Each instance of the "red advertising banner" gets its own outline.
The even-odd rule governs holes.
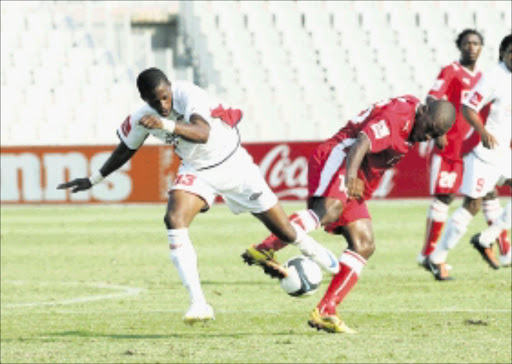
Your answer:
[[[167,200],[167,192],[175,177],[180,162],[171,147],[147,145],[141,148],[131,160],[101,183],[88,191],[75,194],[65,190],[56,190],[57,185],[65,181],[86,176],[99,169],[107,159],[116,146],[19,147],[0,147],[1,168],[0,197],[1,203],[86,203],[163,202]],[[281,200],[304,200],[307,195],[307,159],[319,142],[277,142],[275,143],[248,143],[244,145],[259,166],[269,185]],[[407,154],[396,167],[386,172],[379,187],[374,193],[374,198],[413,198],[428,197],[428,178],[426,158],[416,148]],[[510,188],[500,188],[500,195],[510,195]]]

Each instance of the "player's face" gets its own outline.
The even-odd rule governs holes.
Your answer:
[[[507,68],[511,71],[512,71],[512,43],[508,45],[502,53],[501,56]]]
[[[161,82],[153,91],[148,97],[144,99],[151,107],[157,111],[160,115],[165,117],[171,114],[172,110],[172,98],[171,85],[164,82]]]
[[[462,40],[460,48],[461,56],[462,61],[466,63],[469,62],[476,62],[481,52],[482,46],[479,36],[475,34],[467,34]]]
[[[438,137],[444,134],[445,132],[441,130],[437,126],[435,122],[432,118],[428,111],[428,105],[421,105],[418,109],[416,116],[415,126],[411,132],[409,139],[412,143],[427,141]]]

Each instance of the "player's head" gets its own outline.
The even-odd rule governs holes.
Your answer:
[[[450,102],[443,100],[437,100],[426,105],[420,105],[416,113],[415,124],[411,132],[409,139],[412,142],[421,142],[436,138],[445,134],[452,126],[456,117],[456,112],[454,107]]]
[[[482,47],[484,43],[484,39],[482,35],[477,30],[471,29],[466,29],[458,35],[456,41],[456,45],[462,55],[460,56],[462,64],[472,63],[476,62],[480,54]]]
[[[508,69],[512,71],[512,34],[508,34],[510,35],[505,36],[501,42],[500,44],[499,51],[499,61],[503,61],[506,65]]]
[[[168,116],[172,110],[172,99],[171,84],[167,77],[160,69],[154,68],[148,68],[140,73],[137,78],[137,85],[141,98],[146,102],[162,116]]]

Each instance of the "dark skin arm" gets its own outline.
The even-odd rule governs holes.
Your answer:
[[[127,162],[136,152],[136,150],[132,150],[127,147],[125,143],[121,141],[117,147],[110,156],[100,169],[100,172],[103,177],[105,177],[119,168]],[[88,177],[78,178],[66,183],[63,183],[57,186],[57,189],[63,189],[72,188],[71,192],[74,193],[90,189],[92,187],[92,183]]]
[[[177,135],[189,141],[202,144],[207,142],[209,137],[210,127],[203,117],[198,114],[192,114],[190,117],[190,124],[176,122],[174,132]],[[155,128],[160,129],[164,127],[162,121],[159,117],[152,115],[143,116],[138,123],[149,129],[153,129]]]
[[[360,133],[356,142],[351,147],[348,154],[347,159],[346,184],[347,193],[350,198],[360,198],[363,196],[364,188],[364,182],[357,177],[357,173],[365,156],[370,150],[371,144],[366,134]]]
[[[473,110],[465,105],[462,105],[463,114],[469,124],[480,134],[482,143],[483,143],[484,147],[491,149],[495,148],[498,144],[498,143],[494,136],[488,132],[485,128],[483,123],[478,113]]]

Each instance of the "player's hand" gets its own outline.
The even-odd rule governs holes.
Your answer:
[[[435,145],[436,145],[438,149],[442,150],[448,145],[448,141],[446,137],[446,135],[443,135],[436,138],[435,139]]]
[[[160,118],[153,115],[146,115],[141,118],[138,123],[143,126],[149,129],[162,129],[163,127],[163,123],[161,119]]]
[[[347,194],[349,198],[359,199],[363,197],[364,189],[364,182],[360,179],[356,177],[357,178],[348,178],[346,184]]]
[[[71,192],[74,193],[90,189],[92,186],[92,184],[89,178],[78,178],[66,183],[63,183],[57,186],[57,189],[65,189],[72,188]]]
[[[483,144],[484,147],[489,149],[493,149],[499,144],[494,136],[485,130],[484,130],[482,134],[481,135],[481,140]]]

